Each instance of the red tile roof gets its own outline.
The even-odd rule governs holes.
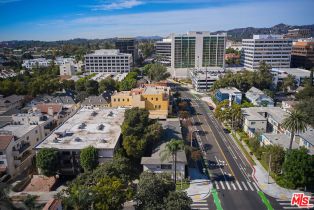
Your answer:
[[[0,150],[5,150],[10,143],[14,138],[12,135],[0,135]]]
[[[54,103],[39,103],[41,104],[37,104],[36,107],[39,111],[40,109],[40,112],[44,113],[48,113],[48,109],[51,108],[53,109],[53,113],[57,113],[61,111],[62,109],[62,105]]]

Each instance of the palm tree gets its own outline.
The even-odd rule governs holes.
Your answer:
[[[291,135],[289,149],[290,151],[292,148],[293,139],[296,133],[304,132],[307,130],[307,126],[306,117],[303,113],[297,110],[293,110],[289,115],[288,117],[284,119],[283,123],[283,127],[289,131],[291,132]]]
[[[177,156],[177,152],[184,149],[184,145],[183,140],[173,139],[172,139],[167,143],[166,144],[164,150],[161,151],[161,161],[167,160],[171,155],[172,159],[172,163],[174,166],[174,181],[176,185],[176,166]]]

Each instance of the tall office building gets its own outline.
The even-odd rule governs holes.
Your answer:
[[[305,39],[297,40],[299,41],[293,43],[292,49],[291,62],[291,66],[294,67],[301,67],[309,69],[313,67],[314,67],[314,38],[308,38],[310,39]]]
[[[170,65],[171,63],[171,39],[164,39],[161,41],[157,41],[155,44],[155,49],[156,53],[157,61],[158,62],[165,65]]]
[[[241,62],[244,66],[245,69],[252,70],[257,70],[259,67],[261,61],[264,61],[272,67],[275,68],[289,68],[290,66],[291,55],[292,43],[292,39],[284,39],[282,35],[253,35],[253,39],[242,39],[242,55]]]
[[[113,74],[126,73],[130,71],[130,67],[132,63],[132,56],[131,54],[121,53],[117,50],[113,49],[115,50],[96,50],[94,53],[85,55],[85,69],[87,72],[94,73],[109,73]]]
[[[178,35],[172,34],[171,37],[172,44],[171,53],[171,66],[174,71],[174,77],[181,77],[188,76],[188,71],[185,70],[190,68],[213,67],[220,67],[224,68],[225,64],[224,58],[226,42],[226,33],[214,35],[209,32],[198,32],[192,31],[182,35]]]
[[[133,63],[135,63],[135,62],[138,57],[138,50],[136,40],[133,38],[118,38],[115,42],[115,48],[118,49],[119,49],[120,53],[123,53],[132,54],[133,59]]]

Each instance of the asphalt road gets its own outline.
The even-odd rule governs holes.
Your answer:
[[[212,112],[206,103],[186,90],[180,89],[181,98],[190,100],[191,104],[195,111],[194,115],[191,116],[191,120],[193,124],[195,132],[193,134],[200,142],[201,145],[207,153],[203,155],[209,165],[211,179],[215,185],[224,210],[252,210],[263,210],[267,209],[257,192],[260,191],[252,176],[253,170],[248,161],[241,151],[237,144],[226,134],[221,125],[214,117]],[[274,209],[282,209],[278,202],[273,198],[266,196]]]

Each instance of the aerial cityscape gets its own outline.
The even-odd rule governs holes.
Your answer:
[[[0,210],[265,210],[314,209],[314,1],[310,0],[193,0],[78,0],[74,1],[0,0]]]

